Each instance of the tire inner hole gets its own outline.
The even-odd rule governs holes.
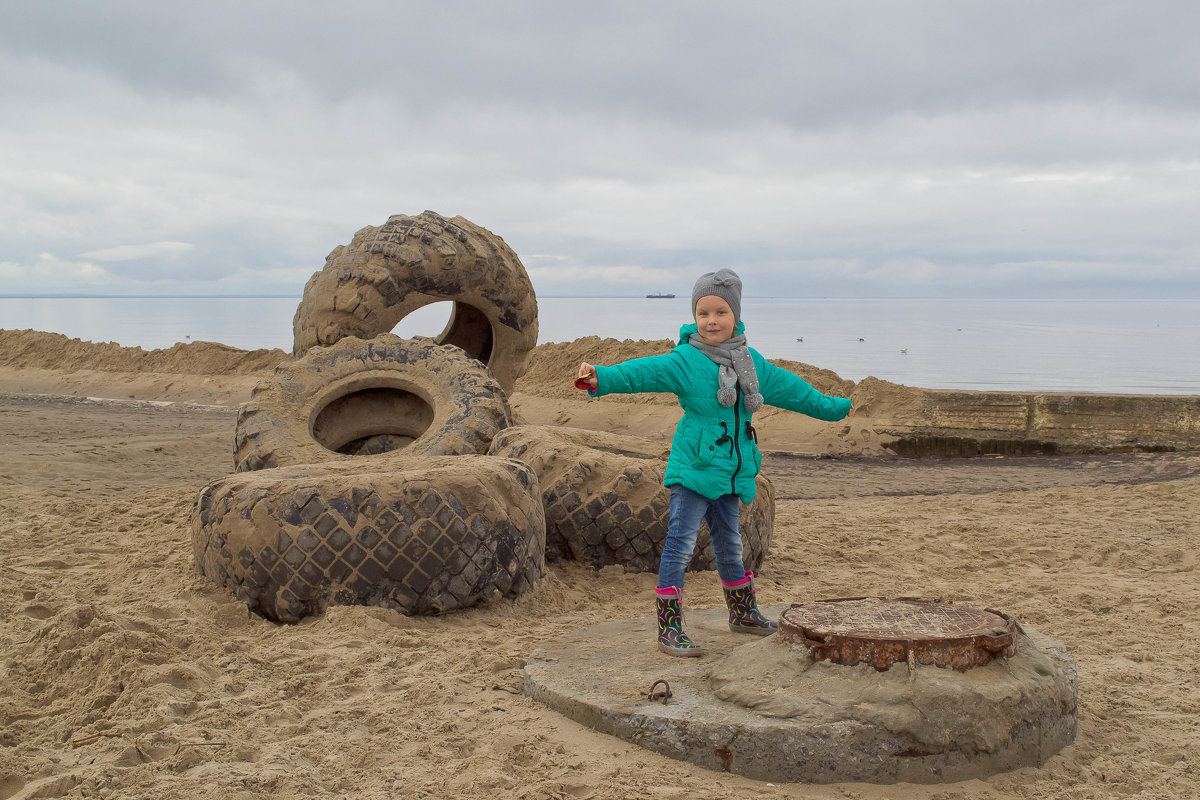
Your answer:
[[[493,349],[493,331],[491,323],[485,314],[475,307],[456,301],[441,301],[422,306],[403,317],[394,327],[392,333],[405,338],[429,334],[424,333],[445,321],[442,331],[432,338],[438,343],[457,346],[469,355],[485,364],[489,364]]]
[[[356,390],[337,397],[326,404],[315,417],[312,428],[312,434],[315,440],[327,449],[347,455],[372,455],[404,448],[421,436],[431,425],[435,415],[432,405],[417,394],[394,387],[369,387]]]

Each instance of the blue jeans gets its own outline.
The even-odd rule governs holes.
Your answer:
[[[738,527],[739,513],[739,499],[737,495],[730,494],[711,500],[677,483],[670,488],[668,531],[660,559],[658,588],[683,587],[685,570],[693,556],[702,520],[707,522],[716,558],[718,573],[722,581],[731,582],[742,580],[745,576],[742,558],[742,543]]]

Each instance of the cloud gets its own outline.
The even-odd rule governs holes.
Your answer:
[[[153,291],[208,285],[212,291],[297,291],[330,251],[361,227],[427,209],[466,217],[502,236],[525,259],[538,291],[587,294],[640,293],[689,285],[697,270],[732,264],[781,293],[969,292],[976,286],[1068,290],[1124,272],[1200,289],[1191,267],[1200,248],[1193,222],[1200,193],[1200,159],[1194,150],[1200,102],[1184,76],[1200,69],[1191,39],[1200,7],[1189,3],[881,3],[866,7],[763,2],[751,12],[714,2],[567,4],[522,0],[422,6],[353,0],[336,6],[218,2],[203,7],[135,1],[102,7],[89,3],[25,4],[0,29],[0,258],[32,267],[46,251],[103,264],[112,282]],[[1013,264],[1042,264],[1018,275]]]
[[[41,253],[33,263],[24,264],[8,261],[0,261],[0,277],[6,293],[49,291],[83,291],[104,289],[116,283],[114,276],[101,267],[86,261],[64,260],[51,253]]]
[[[570,257],[536,255],[524,257],[523,263],[535,286],[544,288],[546,292],[552,294],[582,283],[597,288],[617,286],[652,286],[657,283],[674,282],[678,277],[672,270],[633,264],[591,264],[571,263]]]
[[[196,245],[186,242],[164,241],[144,244],[130,244],[111,247],[80,254],[79,257],[98,261],[126,261],[153,258],[169,259],[177,257],[194,249]]]

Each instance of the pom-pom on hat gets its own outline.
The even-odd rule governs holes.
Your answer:
[[[694,317],[698,301],[704,296],[718,296],[728,303],[734,315],[736,320],[740,320],[740,307],[742,288],[742,282],[738,275],[730,269],[723,268],[713,272],[704,274],[695,283],[692,294],[692,308]]]

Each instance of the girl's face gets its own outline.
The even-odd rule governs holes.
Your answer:
[[[699,334],[703,342],[710,346],[716,346],[732,337],[737,322],[729,305],[725,300],[714,295],[700,297],[694,310]]]

